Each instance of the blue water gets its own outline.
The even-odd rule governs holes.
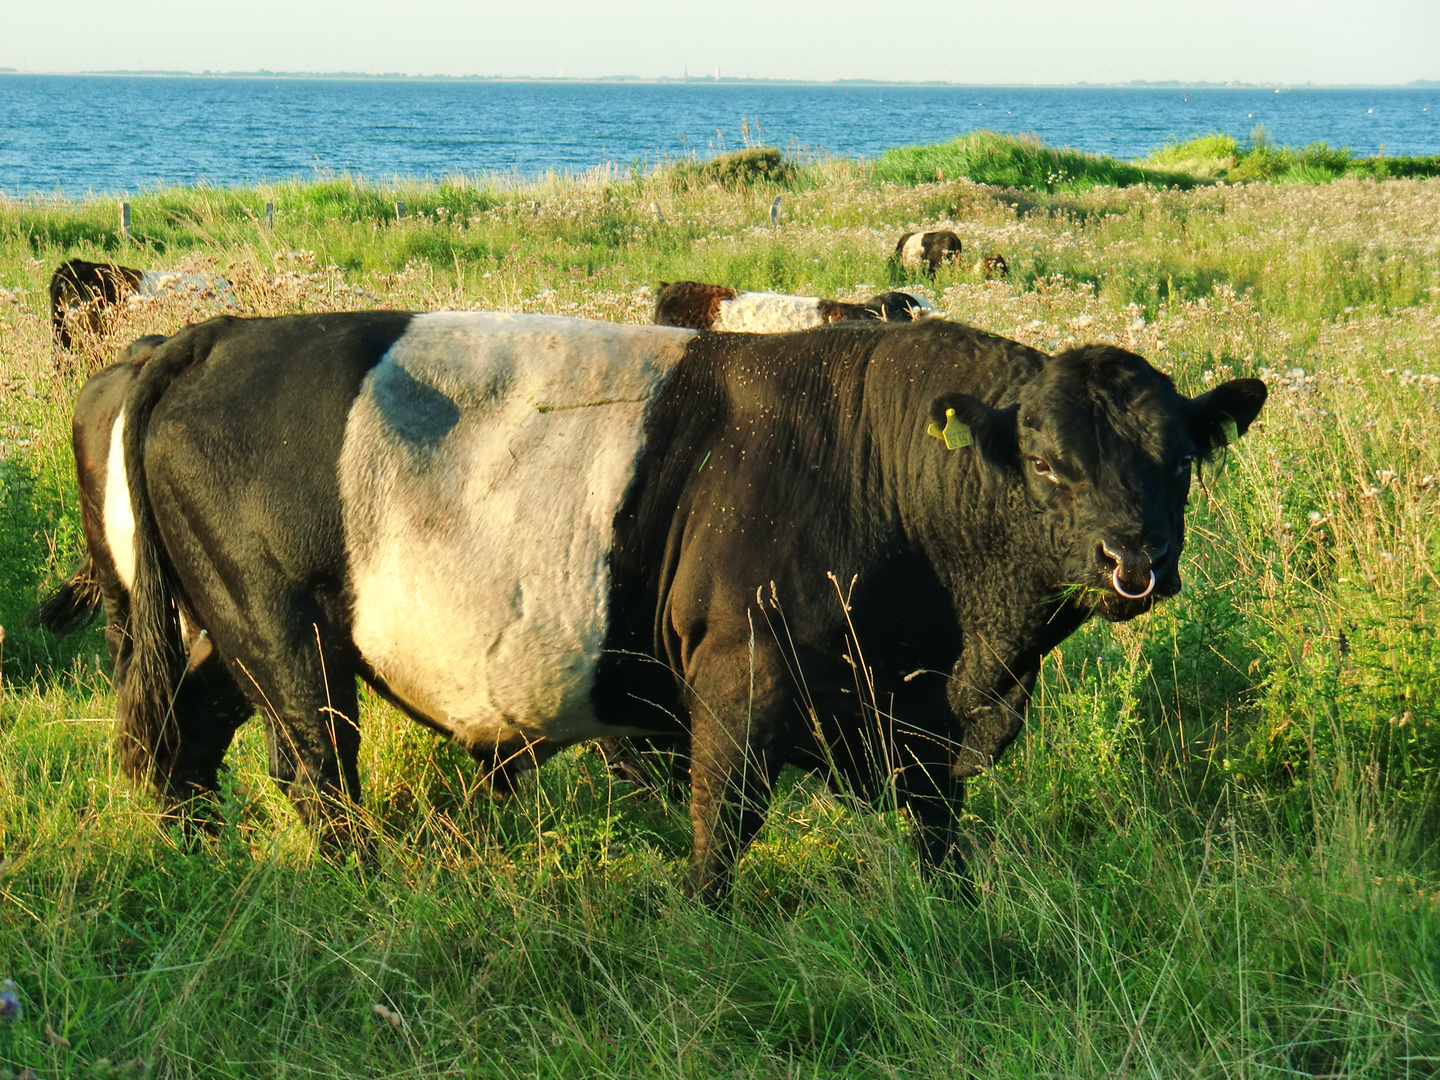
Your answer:
[[[1367,154],[1440,154],[1440,91],[1412,89],[1329,90],[1041,88],[791,85],[518,83],[143,77],[0,75],[0,193],[123,193],[172,184],[240,185],[346,169],[371,178],[442,176],[447,173],[581,171],[608,161],[628,164],[740,146],[742,115],[760,123],[764,142],[869,158],[894,145],[939,141],[976,128],[1038,134],[1048,142],[1123,158],[1143,156],[1170,138],[1220,131],[1244,141],[1259,122],[1277,143],[1299,145],[1318,140]]]

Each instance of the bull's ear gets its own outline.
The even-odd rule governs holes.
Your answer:
[[[1247,431],[1258,415],[1267,397],[1267,387],[1259,379],[1235,379],[1222,384],[1192,400],[1194,435],[1203,456],[1207,456],[1232,442]]]
[[[941,439],[949,450],[970,445],[989,464],[1002,469],[1014,463],[1018,457],[1018,444],[1016,432],[1017,406],[1001,409],[992,408],[970,394],[955,393],[938,396],[931,404],[927,433]]]

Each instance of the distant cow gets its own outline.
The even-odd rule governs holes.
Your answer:
[[[987,255],[978,260],[974,265],[973,270],[987,281],[998,279],[1008,278],[1009,274],[1008,264],[1002,255]]]
[[[951,230],[936,230],[932,231],[905,233],[896,243],[893,258],[903,269],[922,269],[928,274],[933,276],[941,266],[954,264],[961,254],[962,246],[959,236]]]
[[[142,366],[106,370],[82,391],[75,430],[86,539],[115,628],[118,735],[122,766],[172,803],[211,789],[234,730],[254,708],[266,715],[272,773],[328,847],[345,841],[346,803],[359,797],[356,675],[414,718],[448,733],[502,777],[583,738],[633,735],[672,738],[690,758],[693,888],[714,899],[763,821],[770,788],[784,763],[829,770],[863,795],[890,792],[913,813],[924,863],[953,859],[964,780],[991,765],[1018,734],[1042,657],[1091,616],[1128,620],[1177,590],[1192,465],[1248,429],[1267,396],[1263,382],[1233,379],[1191,400],[1140,357],[1111,346],[1085,346],[1052,359],[1022,345],[939,319],[910,323],[854,322],[783,335],[731,335],[534,315],[368,312],[206,321],[157,344]]]
[[[102,330],[102,312],[118,305],[133,295],[158,295],[170,290],[203,293],[228,304],[233,303],[229,282],[204,275],[185,272],[144,270],[108,263],[97,263],[79,259],[71,259],[60,265],[52,275],[49,286],[52,329],[57,342],[63,349],[70,350],[73,344],[72,325],[78,322],[96,334]]]
[[[874,320],[893,322],[914,320],[938,314],[925,299],[902,292],[884,292],[861,304],[767,292],[738,291],[730,287],[689,281],[663,283],[657,298],[654,317],[655,324],[695,329],[767,333],[794,331],[836,322]]]

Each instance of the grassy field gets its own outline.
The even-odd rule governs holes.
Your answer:
[[[1078,184],[1029,179],[1013,146],[1014,187],[839,161],[802,161],[794,171],[599,172],[514,185],[480,177],[384,186],[341,176],[247,190],[164,190],[133,197],[133,239],[116,237],[114,204],[0,203],[0,980],[11,978],[23,1017],[0,1020],[0,1069],[47,1077],[1092,1077],[1431,1077],[1440,1072],[1440,862],[1435,852],[1440,716],[1440,179],[1218,184],[1197,168],[1179,182]],[[372,698],[363,708],[365,807],[383,838],[376,866],[323,862],[267,777],[262,731],[248,724],[232,753],[219,837],[186,849],[120,775],[110,741],[113,700],[96,628],[59,642],[26,624],[26,612],[68,572],[80,549],[67,422],[78,386],[130,339],[203,317],[205,304],[177,294],[126,307],[72,358],[53,352],[44,295],[49,272],[67,255],[223,273],[252,315],[355,307],[523,309],[644,322],[659,281],[687,278],[855,299],[897,284],[915,285],[950,316],[1050,351],[1101,339],[1141,352],[1193,395],[1220,378],[1260,374],[1273,395],[1260,421],[1192,498],[1183,594],[1134,624],[1087,626],[1047,661],[1023,737],[1000,766],[972,786],[966,825],[977,906],[917,874],[903,821],[829,794],[822,777],[786,774],[768,827],[742,864],[733,906],[718,913],[691,903],[678,887],[690,840],[685,809],[611,781],[595,748],[579,747],[525,780],[515,798],[493,800],[464,756]],[[966,244],[961,267],[907,281],[886,259],[901,231],[953,227]],[[1008,259],[1010,280],[983,282],[968,264],[991,252]]]

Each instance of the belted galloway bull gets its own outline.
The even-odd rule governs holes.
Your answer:
[[[1180,589],[1185,509],[1195,464],[1246,431],[1266,400],[1263,382],[1237,378],[1190,399],[1141,357],[1108,345],[1085,346],[1055,357],[953,322],[848,323],[783,335],[724,334],[533,315],[372,312],[208,321],[140,349],[142,363],[106,371],[81,394],[75,437],[89,558],[112,619],[121,763],[171,805],[210,792],[233,732],[255,710],[266,719],[273,775],[326,845],[345,842],[346,803],[358,798],[357,676],[414,718],[448,733],[502,778],[583,739],[630,736],[677,739],[688,754],[695,891],[716,899],[764,817],[768,791],[783,764],[825,768],[863,794],[891,790],[912,815],[925,864],[951,859],[964,782],[1002,755],[1019,732],[1043,656],[1091,616],[1129,620]],[[57,627],[95,598],[74,587],[48,611]]]

